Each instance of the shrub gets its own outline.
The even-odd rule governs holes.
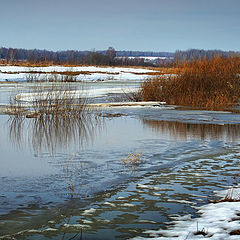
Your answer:
[[[140,90],[144,100],[147,101],[165,101],[169,104],[180,105],[188,105],[198,107],[204,107],[208,109],[224,109],[239,101],[240,93],[240,57],[230,57],[226,58],[216,56],[210,60],[205,59],[186,63],[180,68],[177,75],[167,79],[159,76],[149,79],[143,83]]]

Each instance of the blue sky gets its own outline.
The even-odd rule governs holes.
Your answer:
[[[64,50],[68,49],[81,50],[101,50],[106,49],[111,46],[118,50],[163,51],[174,51],[178,49],[183,50],[191,48],[210,49],[233,50],[239,51],[240,27],[240,0],[1,0],[0,25],[0,46],[32,49],[33,48],[53,50]]]

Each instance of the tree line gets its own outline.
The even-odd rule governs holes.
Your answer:
[[[137,58],[141,56],[167,57],[172,57],[174,53],[162,52],[151,52],[129,51],[116,51],[113,47],[109,47],[107,50],[101,51],[78,51],[74,50],[60,51],[53,51],[33,49],[33,50],[24,49],[10,48],[0,47],[0,59],[7,63],[12,63],[19,62],[23,61],[31,63],[42,63],[65,64],[76,65],[80,64],[87,65],[121,65],[150,66],[148,65],[154,66],[154,63],[147,63],[141,58]],[[127,58],[129,57],[135,57],[133,58]]]
[[[200,60],[205,58],[209,60],[213,58],[214,56],[218,56],[227,57],[236,55],[240,56],[240,52],[228,51],[216,50],[212,50],[194,49],[188,49],[190,50],[183,51],[177,50],[174,55],[174,61],[177,63],[187,61]]]
[[[113,47],[109,47],[107,50],[101,51],[78,51],[74,50],[60,51],[53,51],[33,49],[34,50],[0,47],[0,60],[5,63],[27,62],[35,64],[40,63],[62,64],[75,65],[101,65],[114,66],[118,65],[131,66],[170,66],[175,63],[179,63],[184,61],[188,61],[197,60],[205,58],[210,59],[214,56],[218,55],[226,57],[234,55],[240,55],[240,52],[228,51],[195,49],[191,49],[184,51],[177,50],[175,53],[167,52],[154,52],[132,51],[116,51]],[[153,61],[147,62],[142,58],[139,57],[164,57],[167,59],[157,59]]]

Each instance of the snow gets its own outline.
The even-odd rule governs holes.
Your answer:
[[[116,57],[118,58],[122,59],[120,58],[126,58],[130,59],[139,58],[144,59],[146,61],[152,61],[160,59],[164,60],[167,59],[173,59],[173,57],[158,57],[144,56],[140,56],[136,57]]]
[[[137,58],[144,59],[146,61],[152,61],[160,59],[162,60],[169,59],[173,59],[173,57],[159,57],[145,56],[138,56],[136,57],[131,56],[127,57],[117,57],[120,58],[124,58],[133,59]]]
[[[134,204],[126,203],[121,203],[123,204],[119,204],[119,206],[124,207],[135,207],[135,205]]]
[[[194,207],[199,210],[196,212],[201,216],[197,218],[192,218],[191,215],[172,217],[173,221],[172,220],[173,226],[169,226],[167,230],[149,230],[144,232],[151,236],[147,238],[140,237],[136,237],[131,240],[138,240],[143,239],[160,240],[183,239],[212,239],[217,240],[230,239],[228,240],[240,239],[240,235],[230,235],[229,232],[240,229],[240,215],[239,217],[240,209],[240,202],[219,202],[217,203],[211,203],[204,205],[200,207]],[[230,194],[233,199],[239,199],[240,188],[235,188],[232,190],[218,192],[218,196],[224,197]],[[200,235],[195,235],[197,229],[206,233],[206,236]]]
[[[3,72],[28,72],[32,71],[39,72],[65,72],[67,71],[78,72],[82,71],[87,72],[101,72],[116,73],[121,72],[140,73],[155,72],[154,70],[137,68],[114,67],[102,67],[90,66],[70,67],[58,66],[38,67],[32,67],[12,66],[0,66],[0,71]]]
[[[90,226],[89,225],[75,224],[63,224],[63,227],[66,229],[79,230],[80,228],[80,230],[84,228],[90,228]]]
[[[87,209],[81,214],[84,215],[91,215],[96,212],[96,209],[94,208],[89,208],[91,209]]]
[[[11,74],[9,73],[1,73],[0,71],[0,81],[6,81],[6,79],[9,80],[17,80],[15,79],[19,80],[23,80],[26,79],[26,74],[24,73]]]
[[[73,98],[88,97],[90,98],[103,96],[109,94],[124,93],[128,93],[137,91],[137,88],[123,88],[118,87],[114,88],[105,88],[93,89],[83,90],[63,91],[44,92],[36,93],[21,93],[16,95],[16,100],[21,101],[30,102],[38,100],[50,99]]]
[[[154,190],[158,191],[163,190],[162,188],[151,186],[143,184],[137,184],[137,188],[145,189]]]
[[[104,205],[109,205],[111,207],[116,207],[116,204],[108,202],[105,202]]]
[[[129,80],[143,80],[150,76],[146,74],[150,73],[157,72],[156,71],[148,69],[135,68],[113,67],[94,67],[96,66],[74,67],[53,66],[45,67],[33,67],[11,66],[0,66],[0,81],[13,80],[21,81],[25,80],[30,75],[34,77],[39,80],[40,79],[47,79],[52,76],[52,72],[62,73],[67,72],[81,72],[75,77],[79,81],[114,81],[118,80],[122,81]],[[62,76],[59,74],[54,74],[60,77]]]

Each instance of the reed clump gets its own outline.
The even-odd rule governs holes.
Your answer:
[[[142,85],[140,91],[145,101],[164,101],[168,104],[179,105],[185,105],[197,107],[203,107],[209,109],[224,109],[233,105],[239,102],[240,94],[240,57],[235,56],[227,58],[216,56],[209,60],[207,59],[197,60],[185,63],[178,67],[179,71],[176,75],[166,78],[159,76],[146,80]]]
[[[144,162],[144,160],[142,158],[143,154],[141,153],[135,152],[131,152],[133,153],[128,154],[128,156],[124,158],[121,159],[122,163],[126,164],[127,165],[137,166],[138,165]]]
[[[69,146],[73,141],[80,146],[86,145],[84,144],[93,139],[94,125],[98,125],[98,118],[88,106],[88,99],[83,89],[77,90],[72,86],[67,84],[61,85],[52,84],[47,87],[40,85],[34,87],[33,92],[23,93],[18,93],[15,97],[11,97],[7,112],[10,116],[9,121],[10,138],[21,144],[26,138],[30,143],[36,153],[43,149],[47,149],[54,154],[56,149]]]
[[[215,199],[210,201],[212,203],[228,202],[240,202],[240,196],[238,190],[239,189],[230,188],[232,189],[229,189],[227,193],[223,198],[219,199]]]

